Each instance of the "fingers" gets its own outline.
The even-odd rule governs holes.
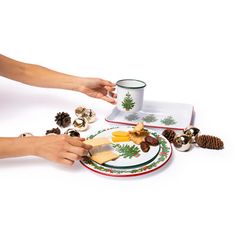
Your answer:
[[[93,147],[90,145],[88,145],[82,142],[86,139],[84,139],[73,137],[68,136],[67,139],[68,143],[73,146],[82,148],[88,150],[89,150]]]
[[[61,159],[58,159],[58,163],[70,166],[74,164],[74,161],[67,159],[63,158],[59,158]]]
[[[106,96],[102,96],[101,99],[108,102],[112,104],[116,104],[116,100],[114,98]]]
[[[109,92],[109,96],[113,98],[117,98],[117,94],[112,92]]]
[[[108,87],[106,86],[105,88],[108,92],[109,96],[114,97],[112,98],[116,98],[117,97],[116,93],[114,93],[115,88]]]
[[[80,159],[80,156],[77,154],[69,152],[65,152],[62,154],[62,158],[65,159],[67,159],[72,161],[76,161]]]
[[[115,87],[111,86],[104,86],[104,87],[107,91],[112,92],[115,90]]]
[[[107,80],[100,79],[102,85],[107,86],[112,86],[113,87],[117,85]]]
[[[87,156],[88,156],[88,150],[80,147],[76,147],[71,145],[69,147],[68,145],[67,151],[77,156],[76,157],[74,160],[77,160],[79,155],[80,157]],[[75,156],[71,157],[74,158],[74,157]]]

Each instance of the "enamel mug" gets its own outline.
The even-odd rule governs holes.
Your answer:
[[[117,84],[117,107],[120,111],[129,112],[136,112],[141,110],[143,105],[144,88],[146,87],[146,83],[140,80],[132,79],[125,79],[117,81],[116,86]]]

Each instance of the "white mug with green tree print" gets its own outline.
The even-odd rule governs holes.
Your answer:
[[[139,80],[131,79],[123,79],[125,80],[120,80],[116,82],[117,88],[117,108],[122,111],[129,112],[136,112],[141,110],[143,105],[144,87],[145,89],[146,83],[144,82]]]

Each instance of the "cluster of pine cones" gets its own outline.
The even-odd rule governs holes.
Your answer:
[[[222,140],[219,138],[214,136],[208,135],[197,135],[195,139],[197,145],[202,148],[213,149],[219,150],[224,148],[224,144]],[[172,143],[176,135],[175,131],[170,129],[167,129],[163,131],[162,135],[171,143]]]

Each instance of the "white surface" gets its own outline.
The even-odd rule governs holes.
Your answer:
[[[195,1],[129,1],[71,1],[25,1],[8,0],[1,1],[0,14],[1,35],[0,39],[1,53],[17,59],[39,64],[68,73],[106,78],[114,81],[125,78],[136,78],[147,82],[145,100],[151,100],[189,103],[195,105],[196,115],[195,124],[205,133],[221,137],[225,143],[225,148],[222,152],[195,148],[187,153],[174,152],[173,160],[166,167],[155,173],[137,178],[119,179],[104,177],[89,171],[78,164],[71,168],[59,166],[39,158],[22,158],[0,161],[0,236],[19,235],[29,236],[48,235],[151,235],[174,236],[224,235],[231,236],[236,234],[235,222],[236,202],[235,184],[236,176],[235,127],[235,105],[232,101],[235,97],[235,87],[236,41],[235,28],[236,16],[235,1],[226,0],[222,1],[205,0]],[[95,108],[99,119],[86,134],[107,125],[102,118],[111,111],[112,106],[73,92],[34,88],[0,78],[0,136],[13,136],[25,131],[29,131],[37,135],[54,126],[53,118],[57,111],[67,111],[71,113],[78,104]]]

